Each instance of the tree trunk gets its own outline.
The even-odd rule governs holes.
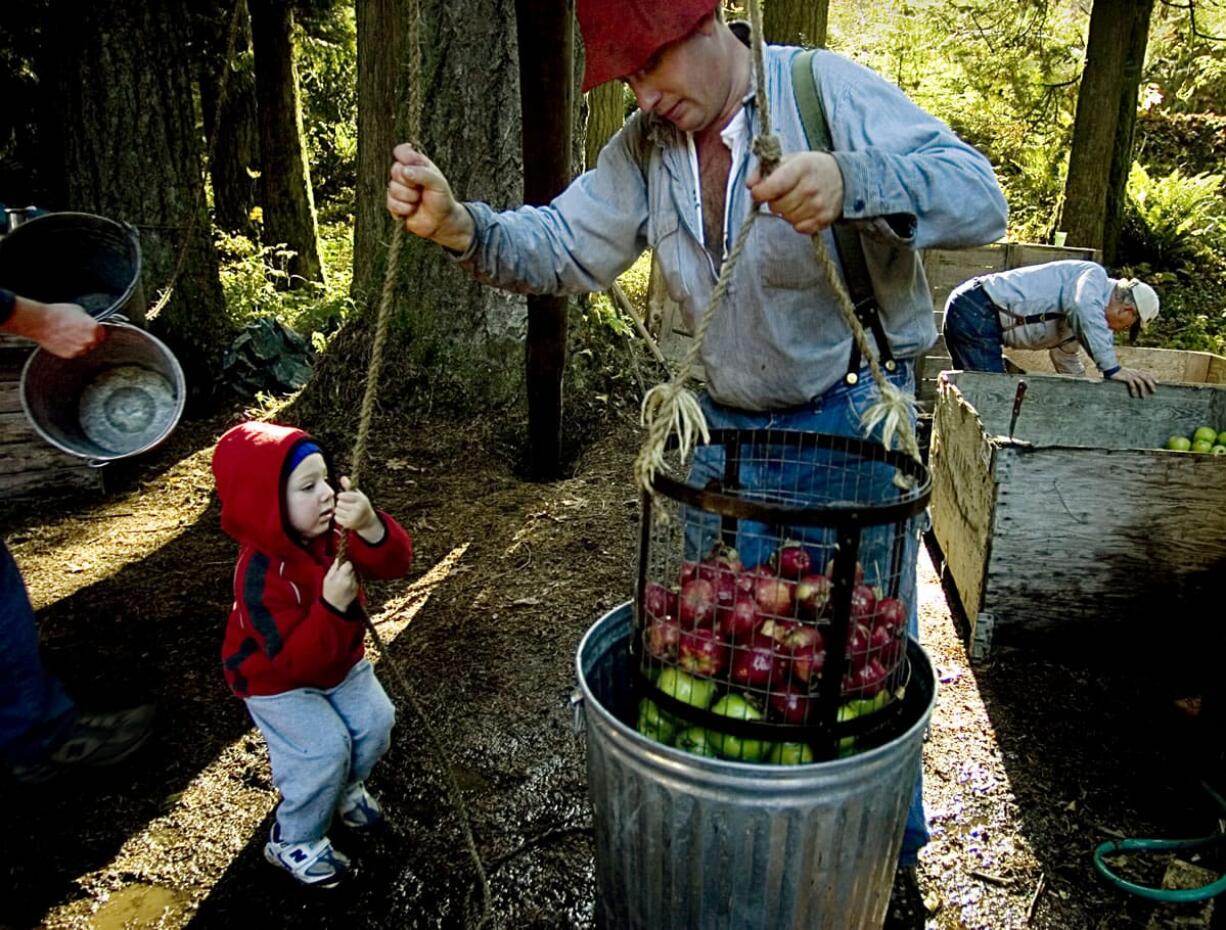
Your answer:
[[[1065,193],[1062,228],[1068,232],[1067,245],[1102,249],[1104,242],[1110,169],[1117,141],[1117,132],[1125,78],[1125,66],[1129,51],[1134,19],[1135,0],[1095,0],[1091,15],[1085,67],[1082,75]]]
[[[251,24],[245,0],[209,0],[202,4],[195,19],[198,42],[199,82],[202,116],[210,151],[209,170],[212,184],[215,222],[221,229],[258,240],[258,229],[251,216],[256,203],[259,151],[255,82],[251,52]],[[218,96],[224,76],[224,98],[218,111]],[[236,32],[231,42],[231,29]]]
[[[612,137],[624,125],[626,108],[622,82],[618,81],[610,81],[589,91],[587,95],[588,108],[585,147],[585,167],[589,169],[595,167],[599,152]]]
[[[517,0],[517,13],[523,130],[524,192],[527,204],[547,204],[571,181],[573,46],[573,4],[568,0]],[[529,421],[529,472],[538,478],[556,478],[560,465],[563,372],[566,364],[567,297],[533,296],[528,298],[528,325],[526,357]]]
[[[1105,265],[1114,265],[1126,207],[1126,188],[1135,146],[1135,129],[1140,82],[1145,59],[1154,0],[1137,0],[1125,62],[1115,146],[1111,162],[1104,224],[1103,257]]]
[[[811,47],[825,47],[827,36],[828,10],[829,0],[766,0],[763,11],[763,33],[767,42],[775,44],[800,45]]]
[[[303,280],[323,281],[323,265],[318,243],[315,209],[304,143],[292,34],[292,10],[287,0],[249,0],[255,56],[255,82],[258,105],[259,143],[262,169],[260,180],[263,222],[263,240],[267,245],[284,244],[294,253],[287,263],[291,287]]]
[[[519,88],[513,0],[474,0],[462,5],[439,0],[423,0],[420,144],[447,176],[458,198],[486,201],[499,208],[522,203]],[[407,234],[395,278],[393,329],[384,368],[384,397],[417,398],[420,389],[457,406],[500,404],[518,395],[523,385],[522,344],[526,324],[523,297],[480,285],[435,245]],[[357,0],[358,96],[358,174],[352,295],[358,311],[327,354],[311,391],[324,402],[357,397],[353,368],[367,364],[371,328],[379,307],[387,249],[394,228],[384,205],[393,145],[408,139],[408,87],[414,78],[409,55],[406,0]]]
[[[220,375],[222,353],[233,335],[226,314],[203,192],[199,139],[196,134],[189,60],[184,40],[186,12],[181,0],[150,3],[139,0],[111,0],[105,3],[75,5],[72,15],[52,15],[49,20],[50,56],[60,67],[51,78],[58,90],[58,107],[46,117],[59,124],[65,181],[65,208],[91,212],[135,225],[141,236],[145,293],[152,299],[173,282],[172,297],[149,327],[166,341],[184,368],[194,405],[211,395]]]

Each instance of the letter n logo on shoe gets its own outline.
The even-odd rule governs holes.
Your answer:
[[[290,857],[294,862],[299,863],[304,862],[307,858],[306,852],[300,849],[295,849],[290,855]]]

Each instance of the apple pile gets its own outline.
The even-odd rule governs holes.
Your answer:
[[[826,641],[832,610],[834,559],[818,571],[808,549],[798,542],[786,541],[760,567],[745,568],[734,549],[719,545],[700,562],[683,562],[676,586],[650,581],[643,592],[645,666],[664,669],[659,682],[676,683],[678,673],[699,684],[685,687],[706,700],[678,699],[738,719],[760,719],[764,716],[783,724],[805,725],[817,704],[817,691],[827,658]],[[857,564],[854,576],[841,698],[858,716],[871,702],[877,710],[888,701],[888,686],[904,655],[908,611],[902,602],[865,583],[862,565]],[[688,741],[725,758],[764,762],[772,747],[711,733],[699,744],[691,732]],[[657,739],[659,714],[654,711],[639,729]],[[679,734],[670,732],[662,741],[678,745]]]
[[[1185,452],[1210,453],[1216,455],[1226,455],[1226,430],[1218,431],[1212,427],[1203,425],[1197,428],[1191,436],[1173,435],[1168,439],[1165,448],[1172,451]]]

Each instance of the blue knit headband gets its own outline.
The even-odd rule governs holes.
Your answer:
[[[315,443],[308,439],[304,439],[294,446],[289,456],[286,474],[290,474],[301,464],[304,459],[313,454],[322,454],[321,448]]]

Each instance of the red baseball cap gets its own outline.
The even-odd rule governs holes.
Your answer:
[[[663,46],[689,35],[716,7],[720,0],[667,0],[577,0],[576,12],[585,46],[585,68],[582,93],[612,79],[635,73]]]

